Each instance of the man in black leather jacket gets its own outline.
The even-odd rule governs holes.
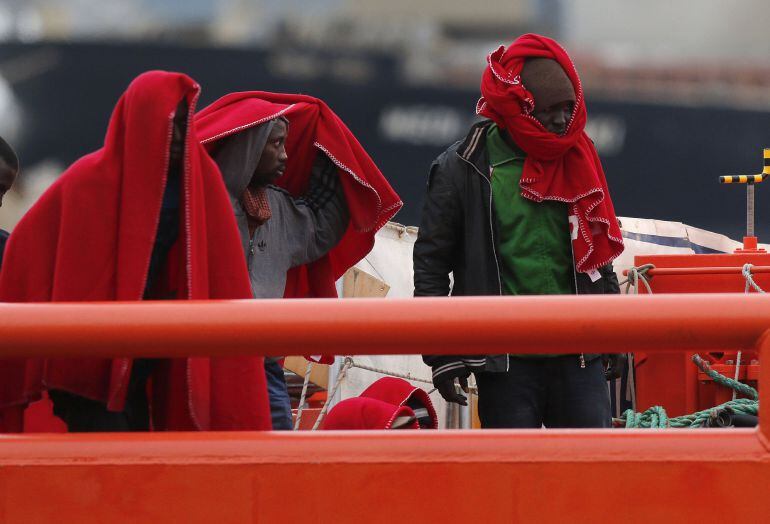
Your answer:
[[[563,294],[619,294],[618,281],[610,263],[584,272],[576,271],[570,239],[576,237],[570,232],[572,208],[559,201],[535,202],[522,198],[518,184],[527,154],[503,127],[490,120],[484,120],[474,125],[465,139],[451,146],[435,160],[430,169],[427,194],[414,255],[415,296]],[[458,391],[456,381],[467,393],[467,377],[474,372],[479,390],[479,415],[483,427],[609,427],[611,420],[603,359],[597,354],[533,355],[515,355],[515,341],[511,341],[511,355],[476,355],[424,356],[424,361],[432,367],[434,384],[447,401],[466,405],[466,398]],[[576,105],[575,90],[555,60],[541,60],[532,66],[529,61],[520,74],[534,98],[533,116],[544,130],[560,137],[565,134]],[[450,289],[450,272],[454,278]]]

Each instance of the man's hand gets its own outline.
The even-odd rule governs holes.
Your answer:
[[[463,406],[467,406],[467,398],[458,392],[456,386],[455,377],[436,384],[436,387],[441,396],[448,402],[452,402],[457,403]],[[468,382],[467,377],[457,377],[461,389],[467,394],[468,392]]]

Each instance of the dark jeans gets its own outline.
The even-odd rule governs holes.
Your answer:
[[[511,357],[509,370],[505,372],[481,372],[476,374],[479,400],[479,417],[483,428],[539,428],[543,425],[550,428],[606,428],[611,426],[610,401],[601,358],[597,358],[587,362],[585,368],[581,368],[577,354],[568,356],[529,358]]]
[[[265,358],[265,366],[264,364],[269,399],[273,430],[292,430],[292,416],[291,405],[283,369],[275,360]]]
[[[105,405],[100,402],[59,390],[52,390],[48,392],[53,404],[53,413],[66,423],[69,432],[115,432],[148,431],[150,427],[149,404],[146,391],[146,383],[155,365],[155,361],[151,359],[136,359],[133,363],[124,411],[118,412],[108,411]]]

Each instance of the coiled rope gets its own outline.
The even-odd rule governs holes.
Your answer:
[[[766,293],[763,289],[757,285],[753,278],[752,272],[751,270],[753,266],[749,263],[743,265],[742,274],[745,280],[746,280],[745,293],[749,293],[752,287],[756,292],[761,293]]]
[[[732,400],[715,407],[678,417],[669,418],[664,408],[660,406],[654,406],[641,413],[630,410],[626,410],[620,418],[614,420],[614,425],[629,428],[700,428],[710,425],[715,421],[726,411],[741,415],[757,416],[759,411],[758,392],[752,387],[723,375],[710,368],[709,363],[696,354],[692,358],[694,363],[715,382],[749,397]]]
[[[628,270],[628,274],[626,279],[619,283],[620,286],[626,285],[625,290],[625,294],[630,294],[630,288],[633,287],[633,294],[638,294],[639,284],[641,281],[647,289],[648,294],[652,294],[652,290],[649,284],[648,272],[655,268],[654,264],[645,264],[638,267],[632,267]]]

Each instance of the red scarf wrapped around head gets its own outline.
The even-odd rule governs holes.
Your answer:
[[[196,138],[192,117],[200,91],[198,84],[184,74],[155,71],[140,75],[130,85],[113,112],[103,148],[78,160],[46,191],[14,229],[6,250],[0,281],[0,300],[11,302],[131,301],[142,300],[166,183],[174,114],[183,97],[189,109],[181,182],[179,238],[169,254],[163,283],[176,299],[251,299],[250,283],[234,216],[219,170]],[[153,424],[156,429],[192,430],[271,429],[262,358],[190,358],[160,361],[153,375]],[[38,397],[43,388],[60,389],[104,403],[110,410],[122,411],[132,364],[129,358],[105,359],[85,358],[38,361],[0,361],[0,408],[19,407]]]
[[[555,200],[569,204],[576,271],[588,272],[609,263],[623,251],[623,241],[600,161],[592,142],[584,131],[587,116],[581,83],[572,61],[564,49],[554,40],[535,34],[526,34],[514,41],[507,49],[502,46],[488,56],[488,66],[483,73],[481,85],[482,96],[477,105],[477,113],[491,119],[510,134],[514,142],[527,153],[520,185],[522,195],[534,201]],[[534,97],[522,83],[520,75],[526,59],[535,57],[554,59],[561,65],[572,83],[576,97],[573,114],[564,135],[559,136],[546,130],[531,114],[535,106]]]
[[[338,168],[351,218],[350,226],[340,242],[326,256],[309,265],[292,269],[287,277],[285,297],[336,297],[335,281],[348,269],[365,256],[373,247],[375,233],[404,205],[356,138],[339,118],[322,100],[308,96],[254,91],[228,94],[200,111],[195,118],[198,136],[207,147],[215,147],[218,140],[248,128],[282,116],[288,119],[290,126],[286,144],[288,159],[285,173],[276,183],[296,196],[300,196],[307,190],[311,168],[316,155],[323,151]]]

